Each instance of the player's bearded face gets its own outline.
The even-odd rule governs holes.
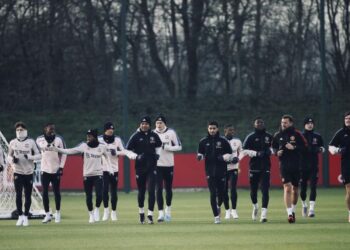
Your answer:
[[[148,131],[150,129],[150,125],[146,122],[142,122],[140,125],[140,130],[144,132]]]
[[[260,119],[256,120],[254,123],[254,127],[259,130],[263,130],[265,128],[264,121]]]
[[[212,136],[216,135],[218,131],[218,127],[217,127],[214,125],[209,125],[208,128],[208,133]]]
[[[50,125],[45,128],[45,133],[47,136],[51,136],[55,135],[55,127],[54,125]]]
[[[349,115],[344,118],[344,122],[346,127],[350,127],[350,115]]]
[[[284,130],[292,126],[292,122],[288,119],[282,119],[281,122],[281,126],[282,130]]]

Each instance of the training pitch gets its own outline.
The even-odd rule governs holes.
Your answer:
[[[344,199],[344,189],[340,188],[333,189],[319,189],[316,206],[316,218],[301,218],[301,207],[300,200],[298,205],[295,224],[288,224],[285,210],[283,204],[283,193],[281,189],[273,189],[270,194],[270,204],[268,214],[268,222],[263,224],[258,221],[251,221],[251,214],[252,208],[249,197],[249,190],[238,189],[238,208],[239,219],[226,221],[222,212],[222,224],[214,224],[209,202],[209,195],[208,191],[188,192],[175,192],[172,209],[172,221],[168,223],[156,223],[152,225],[142,225],[138,223],[138,211],[135,191],[129,194],[119,193],[118,210],[118,222],[109,221],[92,224],[88,224],[88,215],[85,204],[85,195],[64,193],[62,197],[62,221],[59,225],[52,222],[48,224],[42,224],[40,220],[30,220],[30,227],[15,227],[15,220],[0,220],[0,250],[17,249],[57,249],[61,250],[76,249],[92,249],[96,250],[109,249],[182,249],[276,249],[350,249],[350,225]],[[103,210],[101,205],[100,213],[102,216]],[[54,205],[52,198],[49,205]],[[158,215],[155,211],[155,221]]]

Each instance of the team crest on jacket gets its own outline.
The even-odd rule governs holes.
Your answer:
[[[150,138],[150,143],[155,143],[155,139],[152,135]]]
[[[295,136],[291,136],[290,139],[291,141],[295,141]]]
[[[221,148],[222,146],[222,144],[219,140],[216,144],[216,148]]]
[[[266,136],[265,139],[265,143],[269,143],[269,137]]]
[[[255,138],[255,142],[256,140],[258,143],[259,139],[260,138]]]
[[[317,144],[317,138],[313,138],[313,142],[311,143],[316,144]]]
[[[23,146],[25,146],[25,148],[29,148],[29,144],[27,143]]]

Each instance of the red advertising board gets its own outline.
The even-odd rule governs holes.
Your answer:
[[[198,162],[196,159],[195,154],[191,153],[189,154],[176,154],[175,158],[174,179],[173,184],[174,188],[184,188],[205,187],[207,186],[204,169],[204,161]],[[83,183],[82,170],[83,160],[81,156],[69,156],[66,163],[64,173],[61,184],[62,190],[83,190]],[[330,186],[338,186],[342,184],[339,182],[340,168],[340,160],[338,156],[330,156],[329,161],[329,182]],[[249,187],[249,179],[248,170],[249,158],[247,157],[240,162],[240,173],[238,181],[238,187]],[[273,155],[271,159],[272,164],[271,169],[271,186],[278,187],[282,185],[281,182],[279,170],[278,159]],[[123,157],[119,161],[119,187],[121,190],[124,186],[124,176]],[[136,189],[135,171],[134,166],[134,161],[131,161],[130,166],[130,179],[131,189]],[[320,163],[319,185],[322,185],[322,168]],[[320,156],[320,162],[322,163],[321,158]]]

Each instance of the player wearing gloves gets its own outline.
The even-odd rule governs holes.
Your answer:
[[[157,163],[157,171],[156,194],[157,202],[159,214],[157,221],[159,222],[171,220],[171,206],[173,193],[172,190],[173,175],[174,169],[174,152],[182,150],[182,146],[180,141],[176,133],[173,129],[166,127],[166,118],[162,115],[158,115],[155,122],[156,127],[154,131],[160,138],[162,142],[162,146],[159,152],[160,157]],[[165,217],[164,214],[163,186],[163,185],[164,182],[166,194],[166,200]]]
[[[349,213],[348,220],[350,224],[350,111],[344,114],[344,127],[337,131],[329,144],[329,152],[334,155],[339,153],[341,156],[341,172],[343,183],[345,187],[346,191],[346,203]]]
[[[220,205],[222,204],[224,195],[226,182],[227,164],[228,163],[233,160],[232,155],[232,150],[230,145],[228,141],[223,137],[219,136],[219,127],[217,121],[213,121],[208,124],[208,135],[202,139],[199,143],[197,156],[197,160],[205,160],[205,170],[209,189],[210,193],[210,201],[212,210],[214,217],[214,224],[221,224],[220,215]],[[237,163],[237,159],[235,158],[235,163]]]
[[[106,144],[99,142],[97,138],[98,134],[97,129],[91,129],[87,131],[87,141],[82,143],[77,146],[73,148],[65,149],[60,148],[56,146],[52,146],[45,150],[52,150],[60,153],[69,155],[82,154],[83,156],[83,166],[84,188],[86,196],[86,203],[89,213],[89,223],[93,223],[100,220],[99,212],[99,208],[101,204],[102,200],[103,184],[103,173],[102,156],[106,157],[107,161],[109,161],[108,155],[107,148]],[[93,208],[93,203],[92,199],[93,191],[93,187],[95,187],[96,198],[95,207],[95,211]],[[113,170],[111,168],[107,171],[113,176]],[[106,165],[110,167],[110,164]]]
[[[253,206],[252,217],[254,221],[257,219],[258,211],[258,203],[257,194],[259,186],[260,185],[262,196],[262,206],[261,213],[260,222],[267,222],[267,212],[269,200],[270,174],[271,163],[270,160],[272,142],[273,136],[266,131],[264,120],[260,117],[256,117],[254,121],[254,132],[250,133],[246,138],[243,144],[243,150],[251,150],[255,152],[255,154],[250,154],[251,158],[249,164],[250,195]]]
[[[315,216],[314,209],[315,211],[316,191],[317,184],[318,178],[318,159],[319,153],[323,153],[325,151],[322,138],[320,134],[314,132],[314,119],[311,117],[306,117],[304,120],[304,128],[303,135],[307,141],[307,150],[303,154],[302,164],[303,164],[301,175],[300,184],[301,188],[300,195],[302,202],[302,216],[307,217],[305,216],[313,217]],[[307,214],[307,208],[308,208],[306,200],[307,194],[307,187],[309,181],[310,183],[310,208]]]
[[[55,222],[59,223],[61,219],[61,215],[60,210],[61,204],[60,181],[63,174],[63,170],[67,156],[53,151],[45,151],[45,149],[52,145],[61,148],[65,148],[65,143],[62,137],[55,134],[55,125],[52,123],[47,123],[44,128],[43,135],[39,136],[36,140],[36,142],[41,151],[42,156],[41,163],[41,176],[43,203],[46,214],[45,219],[41,222],[46,223],[51,222],[51,216],[49,206],[49,186],[51,182],[51,184],[55,199],[56,209],[55,216]]]
[[[232,153],[230,163],[227,164],[227,169],[225,189],[223,198],[223,202],[226,210],[225,215],[225,219],[230,219],[231,215],[233,219],[238,219],[239,217],[236,209],[237,205],[237,183],[239,171],[239,156],[242,150],[242,143],[240,139],[234,136],[235,130],[232,124],[227,124],[224,129],[225,137],[228,141],[232,149],[233,153]],[[230,210],[229,201],[228,188],[230,184],[230,188],[231,204],[232,210]]]
[[[158,135],[150,129],[151,123],[150,117],[146,116],[141,119],[139,128],[137,130],[130,138],[127,144],[127,149],[132,151],[137,154],[135,165],[136,179],[138,190],[138,197],[139,215],[140,223],[145,224],[144,203],[146,190],[146,186],[148,186],[148,223],[153,225],[153,214],[155,202],[155,188],[157,173],[157,161],[159,158],[159,150],[162,145],[162,143]]]
[[[280,131],[275,134],[272,145],[273,148],[279,158],[280,164],[280,171],[284,188],[284,201],[288,216],[288,223],[295,223],[295,209],[298,199],[298,190],[300,175],[301,168],[302,154],[307,148],[307,143],[301,132],[295,129],[293,125],[294,123],[293,117],[289,115],[284,115],[281,120],[281,124]]]
[[[15,125],[16,135],[16,139],[11,140],[9,144],[8,161],[14,169],[14,183],[16,194],[16,205],[18,214],[18,218],[16,226],[29,226],[28,217],[29,213],[31,204],[31,197],[33,185],[33,174],[35,166],[34,164],[34,160],[40,160],[41,156],[39,149],[37,145],[34,140],[28,137],[28,132],[26,126],[23,122],[17,122]],[[22,194],[23,188],[25,196],[24,214],[22,208]]]
[[[131,159],[135,159],[137,155],[130,151],[124,149],[123,143],[120,137],[114,135],[114,130],[115,128],[112,122],[108,122],[104,124],[104,134],[98,137],[99,142],[107,144],[107,153],[109,161],[104,157],[102,158],[103,168],[103,195],[104,213],[102,219],[104,221],[108,220],[109,216],[109,192],[111,197],[111,204],[112,210],[110,215],[112,221],[117,221],[117,208],[118,196],[117,192],[118,184],[118,171],[119,173],[118,161],[119,155],[125,155]],[[109,170],[111,167],[113,171],[113,175],[110,174]],[[108,161],[112,165],[108,166]]]

